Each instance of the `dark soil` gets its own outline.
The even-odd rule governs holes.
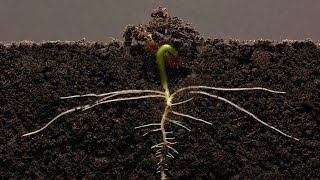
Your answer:
[[[174,135],[179,143],[173,146],[181,153],[168,162],[168,179],[320,179],[320,45],[310,41],[287,41],[283,42],[261,41],[226,41],[219,39],[205,40],[187,23],[175,17],[153,13],[152,20],[145,25],[131,25],[125,30],[126,43],[115,41],[106,43],[96,42],[47,42],[43,43],[21,42],[0,45],[0,109],[0,179],[161,179],[156,170],[158,161],[150,147],[160,142],[161,138],[159,133],[142,136],[149,129],[133,129],[137,126],[159,121],[164,107],[163,99],[153,99],[119,102],[102,105],[87,111],[71,113],[60,118],[45,130],[29,137],[20,137],[25,133],[38,129],[64,110],[94,101],[92,98],[62,100],[58,97],[77,94],[100,93],[125,89],[147,89],[162,90],[155,58],[136,35],[150,32],[159,44],[172,42],[179,52],[183,62],[177,66],[168,68],[171,91],[189,85],[203,85],[219,87],[250,87],[259,86],[288,92],[284,95],[258,91],[236,92],[217,92],[211,91],[234,102],[250,111],[266,122],[301,140],[300,142],[288,138],[261,124],[242,112],[225,103],[199,95],[191,102],[177,107],[176,111],[183,112],[213,122],[212,126],[186,119],[172,116],[175,120],[183,121],[192,131],[186,131],[175,126],[167,126],[174,131]],[[181,96],[177,101],[186,99]]]

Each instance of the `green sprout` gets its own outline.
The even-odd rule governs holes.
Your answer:
[[[168,79],[165,64],[165,62],[168,57],[167,53],[171,53],[169,54],[172,55],[176,57],[178,56],[178,52],[171,46],[167,44],[163,45],[158,49],[156,53],[156,57],[158,65],[160,76],[160,78],[162,86],[165,90],[165,95],[166,103],[169,104],[171,103],[170,94],[170,92],[168,86]]]
[[[299,139],[293,137],[270,125],[263,121],[247,110],[239,106],[227,99],[208,92],[209,90],[222,91],[239,91],[260,90],[282,94],[286,92],[272,90],[260,87],[242,88],[223,88],[198,85],[183,87],[170,94],[170,91],[168,87],[168,79],[165,65],[165,61],[172,56],[178,57],[178,53],[175,48],[167,44],[164,44],[157,49],[156,56],[159,69],[161,83],[164,91],[146,89],[148,90],[123,90],[97,94],[73,95],[74,96],[61,97],[61,99],[66,99],[86,97],[97,98],[98,99],[89,104],[75,107],[61,113],[52,119],[46,124],[39,129],[22,135],[23,136],[29,136],[41,132],[52,123],[62,116],[75,111],[84,111],[99,105],[114,102],[134,100],[150,98],[163,98],[165,101],[165,107],[160,121],[135,127],[135,129],[143,128],[156,127],[156,128],[150,130],[142,136],[148,135],[146,134],[161,131],[161,141],[150,148],[156,150],[155,154],[159,160],[157,169],[160,174],[162,180],[166,179],[167,176],[165,172],[167,168],[166,163],[168,159],[172,159],[174,153],[178,154],[178,151],[171,147],[175,144],[173,134],[171,131],[167,130],[166,126],[169,122],[191,132],[191,129],[187,127],[180,121],[173,120],[168,118],[169,113],[172,113],[172,115],[179,116],[210,125],[212,125],[212,123],[202,119],[195,117],[191,115],[175,111],[173,107],[190,102],[193,98],[188,99],[180,102],[173,102],[176,95],[181,93],[186,93],[202,95],[222,101],[247,114],[260,123],[268,127],[289,138],[299,141]],[[131,95],[128,98],[127,95]],[[131,96],[136,95],[138,96]]]

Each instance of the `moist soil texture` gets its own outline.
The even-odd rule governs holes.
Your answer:
[[[188,114],[213,123],[210,125],[173,115],[169,118],[183,122],[191,131],[172,125],[167,125],[178,143],[172,146],[180,153],[166,163],[168,179],[320,179],[320,45],[309,40],[276,42],[263,40],[245,41],[214,39],[205,39],[188,23],[176,17],[169,16],[166,9],[160,8],[152,13],[151,20],[147,24],[129,25],[124,31],[125,42],[115,40],[110,42],[88,42],[83,40],[75,42],[50,42],[36,43],[26,42],[0,43],[0,177],[4,179],[160,179],[160,175],[156,173],[158,160],[151,146],[161,142],[161,134],[157,132],[142,136],[153,128],[134,129],[136,126],[160,122],[165,105],[163,99],[152,98],[103,104],[85,111],[77,111],[61,117],[40,133],[25,137],[20,135],[39,129],[60,113],[77,106],[93,103],[96,98],[88,97],[69,99],[60,99],[60,97],[79,94],[100,93],[130,89],[149,89],[162,91],[157,64],[152,49],[146,48],[145,41],[149,33],[153,35],[154,42],[159,45],[167,43],[172,44],[180,53],[180,61],[176,64],[167,64],[170,92],[191,85],[202,85],[218,87],[263,87],[286,92],[286,94],[278,94],[262,91],[248,91],[228,92],[206,91],[228,99],[251,112],[269,124],[300,140],[296,141],[286,137],[254,120],[253,118],[222,101],[199,95],[182,94],[175,101],[182,101],[194,96],[193,100],[175,107],[175,111]]]

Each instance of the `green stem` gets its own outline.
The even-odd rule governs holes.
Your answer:
[[[176,58],[178,55],[178,51],[177,53],[176,49],[171,46],[167,44],[164,44],[158,49],[156,53],[156,57],[160,74],[161,82],[162,85],[165,90],[167,104],[168,103],[170,102],[169,96],[170,98],[170,92],[168,86],[168,79],[165,64],[165,60],[171,55],[175,56]],[[170,54],[169,56],[165,53],[169,53]]]

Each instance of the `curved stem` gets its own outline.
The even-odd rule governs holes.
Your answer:
[[[174,56],[178,56],[178,52],[171,46],[167,44],[164,44],[158,49],[156,53],[156,57],[160,74],[161,83],[163,87],[165,90],[165,94],[167,103],[169,103],[171,101],[170,98],[170,92],[168,86],[168,79],[165,64],[165,60],[166,60],[168,56],[165,54],[168,53]]]

